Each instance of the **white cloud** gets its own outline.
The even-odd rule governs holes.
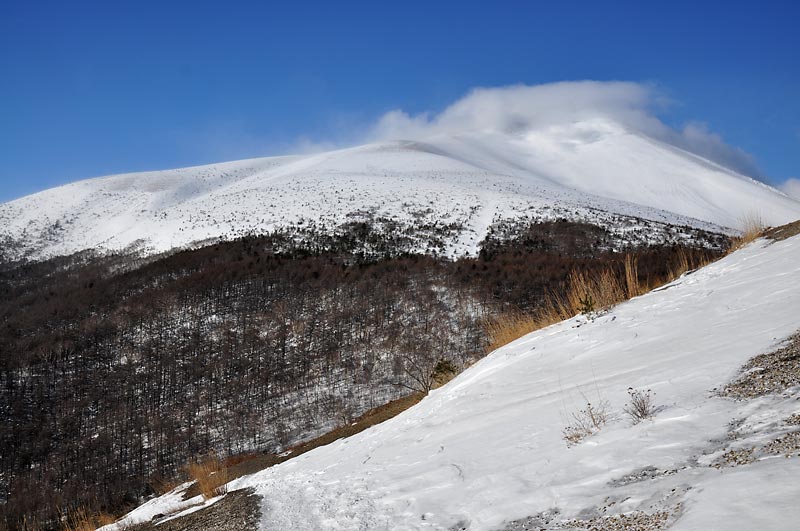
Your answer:
[[[532,86],[520,85],[496,88],[481,88],[475,89],[437,115],[431,115],[427,113],[411,116],[400,110],[390,111],[379,120],[373,132],[377,138],[416,138],[443,133],[477,130],[508,132],[524,129],[532,129],[566,121],[582,120],[599,117],[615,118],[628,125],[642,125],[651,118],[646,110],[653,102],[650,89],[644,85],[627,82],[604,82],[582,81],[556,83]]]
[[[425,113],[411,115],[401,110],[394,110],[383,115],[372,128],[368,136],[368,140],[404,139],[419,140],[436,135],[469,131],[489,131],[510,133],[533,130],[561,123],[599,118],[610,119],[624,126],[669,143],[747,175],[757,177],[761,175],[752,156],[740,149],[727,145],[719,135],[709,131],[707,125],[699,122],[688,123],[682,130],[676,130],[663,123],[657,116],[658,111],[663,111],[668,102],[653,85],[631,82],[578,81],[554,83],[533,86],[519,85],[495,88],[476,88],[438,114]]]
[[[790,178],[783,182],[779,187],[782,191],[791,197],[795,199],[800,200],[800,179],[796,178]]]
[[[753,177],[760,177],[761,173],[753,156],[740,148],[727,145],[721,136],[709,130],[707,124],[700,122],[690,122],[681,130],[679,140],[673,143],[703,157]]]

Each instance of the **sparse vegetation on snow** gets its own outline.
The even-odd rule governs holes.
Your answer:
[[[651,418],[655,415],[657,408],[654,402],[655,393],[651,389],[644,390],[628,388],[629,402],[624,406],[624,411],[634,424],[638,424],[640,422]]]

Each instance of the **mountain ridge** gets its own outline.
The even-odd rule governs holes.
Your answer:
[[[326,224],[326,231],[353,220],[378,216],[413,225],[422,222],[451,224],[454,228],[440,253],[450,256],[474,255],[490,227],[501,220],[529,215],[544,220],[598,221],[597,211],[730,234],[745,215],[757,214],[772,226],[800,218],[800,203],[773,188],[675,146],[607,120],[597,119],[561,124],[511,134],[483,131],[434,136],[421,141],[386,141],[315,154],[258,158],[170,170],[97,177],[50,189],[0,205],[0,220],[5,228],[0,233],[16,256],[45,257],[92,248],[119,250],[141,242],[154,253],[216,238],[226,239],[278,230],[312,221]]]

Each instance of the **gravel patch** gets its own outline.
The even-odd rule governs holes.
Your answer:
[[[716,468],[739,466],[749,464],[755,461],[756,459],[754,455],[755,449],[753,448],[743,448],[739,449],[733,449],[726,452],[712,466]]]
[[[659,469],[655,467],[649,466],[625,475],[609,482],[609,486],[614,487],[618,487],[649,480],[654,480],[666,476],[679,473],[677,469]]]
[[[228,493],[225,497],[207,508],[171,520],[151,522],[130,527],[125,531],[257,531],[260,518],[260,497],[251,489],[243,489]]]
[[[796,413],[786,418],[784,422],[789,425],[800,425],[800,413]]]
[[[642,511],[635,511],[628,513],[605,516],[599,516],[587,519],[556,520],[558,513],[544,513],[511,522],[501,531],[663,531],[675,520],[671,518],[671,513],[667,511],[660,511],[649,513]]]
[[[743,368],[743,373],[733,382],[725,386],[719,393],[722,396],[743,400],[755,398],[769,394],[780,393],[790,388],[800,385],[800,334],[796,334],[788,340],[786,345],[773,352],[756,356],[746,363]]]
[[[787,434],[769,443],[762,448],[762,452],[769,455],[782,455],[786,457],[800,456],[800,431],[796,431]]]

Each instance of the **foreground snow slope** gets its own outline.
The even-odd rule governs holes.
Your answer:
[[[64,254],[87,248],[122,248],[141,241],[157,252],[211,238],[227,238],[272,230],[304,221],[334,227],[349,220],[380,216],[411,225],[424,223],[459,226],[446,251],[451,254],[473,253],[493,221],[525,215],[543,219],[562,217],[604,222],[601,211],[714,230],[720,226],[738,228],[744,215],[760,214],[768,224],[779,225],[800,217],[800,204],[774,189],[677,148],[607,120],[595,119],[512,133],[476,132],[435,136],[423,142],[388,142],[312,155],[255,159],[173,170],[111,176],[76,182],[0,205],[0,240],[5,237],[20,243],[30,256]]]
[[[278,466],[234,482],[231,488],[254,487],[263,497],[263,530],[488,529],[503,529],[510,521],[549,512],[558,519],[637,511],[668,511],[675,530],[732,529],[796,530],[800,517],[800,459],[767,459],[743,466],[718,469],[710,466],[729,448],[770,437],[767,428],[780,431],[780,420],[800,410],[799,395],[772,396],[741,402],[712,396],[712,390],[728,382],[747,359],[772,349],[800,326],[800,237],[770,244],[762,240],[664,288],[628,302],[591,321],[582,316],[534,333],[489,355],[404,414],[353,437],[323,447]],[[613,414],[608,426],[570,449],[562,438],[562,430],[587,402],[609,401]],[[629,387],[654,390],[660,410],[653,420],[634,425],[622,413]],[[753,428],[734,442],[728,438],[734,418]]]

